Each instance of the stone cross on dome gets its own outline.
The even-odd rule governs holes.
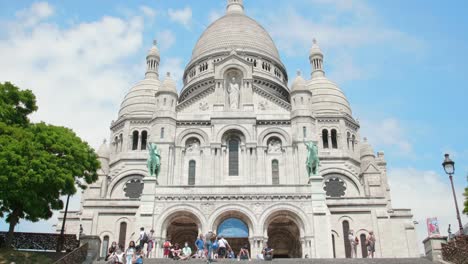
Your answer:
[[[243,0],[227,0],[227,14],[238,13],[244,13],[244,11]]]

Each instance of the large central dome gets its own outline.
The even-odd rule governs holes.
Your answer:
[[[228,5],[227,14],[214,22],[209,26],[201,36],[195,46],[192,53],[192,62],[206,55],[230,50],[249,51],[264,55],[280,62],[279,53],[271,37],[263,27],[254,20],[243,14],[243,10],[230,10]]]

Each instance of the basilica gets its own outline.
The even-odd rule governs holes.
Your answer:
[[[146,72],[143,79],[130,89],[121,104],[117,119],[110,124],[110,139],[97,150],[101,164],[98,181],[84,191],[79,211],[68,212],[66,233],[78,233],[81,227],[85,234],[98,236],[101,240],[103,256],[112,240],[124,245],[138,238],[139,229],[152,230],[156,245],[152,257],[162,257],[162,244],[166,239],[182,244],[187,240],[192,247],[197,235],[211,231],[226,237],[235,251],[247,244],[253,256],[260,252],[265,242],[275,249],[275,258],[343,258],[351,256],[350,231],[359,241],[357,257],[367,257],[365,241],[371,231],[376,235],[375,257],[419,257],[418,242],[410,209],[392,208],[384,152],[375,152],[370,144],[359,133],[360,125],[353,115],[349,102],[340,88],[325,76],[325,57],[316,40],[312,41],[309,54],[310,68],[305,73],[298,72],[291,82],[275,44],[267,31],[256,21],[245,14],[243,0],[227,0],[226,14],[208,26],[196,43],[183,75],[183,87],[179,87],[169,73],[160,74],[159,67],[164,58],[155,42],[146,55]],[[147,165],[148,150],[153,144],[159,149],[160,161],[157,177],[150,175]],[[316,173],[307,173],[308,146],[316,145],[319,162]]]

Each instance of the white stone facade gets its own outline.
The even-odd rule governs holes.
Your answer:
[[[139,228],[154,229],[157,247],[153,256],[160,257],[162,253],[161,245],[165,238],[193,243],[197,234],[217,229],[220,223],[227,218],[238,218],[248,226],[248,237],[238,243],[249,242],[253,255],[260,252],[263,242],[269,241],[282,257],[346,258],[344,225],[349,225],[355,236],[367,235],[372,229],[377,237],[376,257],[418,257],[417,239],[410,209],[392,209],[384,155],[381,151],[376,156],[368,142],[360,140],[359,124],[353,117],[348,101],[338,86],[327,79],[323,69],[323,55],[315,41],[310,51],[311,77],[307,81],[298,74],[289,89],[287,73],[274,43],[266,31],[255,21],[244,14],[242,0],[228,0],[226,15],[210,25],[200,38],[185,71],[182,91],[178,94],[175,82],[168,75],[163,82],[159,80],[160,53],[155,43],[148,54],[146,77],[129,91],[122,104],[117,120],[112,122],[110,144],[103,144],[98,152],[102,164],[99,179],[83,193],[80,211],[70,213],[66,228],[68,232],[78,231],[81,223],[85,234],[100,236],[102,240],[127,242],[138,239]],[[148,153],[145,147],[147,142],[155,142],[161,151],[162,161],[161,172],[158,179],[149,177],[146,162]],[[319,176],[308,179],[306,169],[306,140],[318,143],[320,161]],[[360,245],[357,256],[362,257]]]

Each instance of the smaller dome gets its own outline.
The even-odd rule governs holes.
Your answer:
[[[160,91],[166,91],[173,92],[177,94],[176,82],[171,77],[171,76],[170,72],[167,72],[165,80],[164,80],[161,88]]]
[[[147,116],[151,117],[155,110],[156,104],[155,99],[155,95],[161,85],[159,80],[155,79],[144,79],[136,84],[127,94],[124,99],[121,105],[119,113],[119,118],[127,115],[138,116]]]
[[[311,56],[318,55],[323,56],[323,53],[317,43],[316,39],[313,39],[313,44],[310,50],[309,54],[311,54],[308,56],[313,57]]]
[[[341,89],[337,85],[326,78],[327,77],[321,76],[323,77],[317,77],[310,80],[307,86],[311,91],[313,95],[311,100],[312,106],[311,104],[312,110],[316,113],[345,113],[351,116],[352,114],[351,108],[349,103],[345,95]]]
[[[110,151],[105,139],[104,138],[103,142],[99,148],[97,152],[98,157],[103,158],[109,159],[110,155]]]
[[[160,57],[160,52],[158,48],[157,47],[157,41],[155,40],[154,39],[153,44],[151,48],[148,52],[148,56],[147,54],[148,58],[149,56],[153,56]]]
[[[307,90],[306,87],[306,83],[305,79],[301,76],[301,71],[298,70],[297,72],[297,76],[296,77],[292,83],[291,87],[291,91],[294,91]]]
[[[375,158],[375,156],[374,151],[372,147],[368,141],[367,138],[364,138],[360,148],[360,155],[361,159],[368,157]]]

